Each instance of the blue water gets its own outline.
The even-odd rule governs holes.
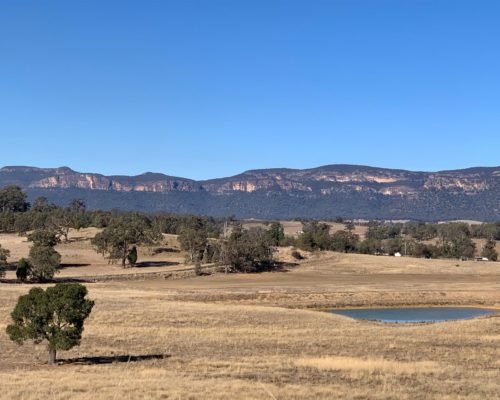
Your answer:
[[[331,310],[332,313],[338,314],[357,319],[362,319],[369,320],[392,323],[410,323],[433,322],[440,322],[454,320],[459,320],[468,319],[480,316],[489,315],[496,312],[490,309],[457,307],[422,307],[420,308],[399,308],[377,309],[360,309],[338,310]]]

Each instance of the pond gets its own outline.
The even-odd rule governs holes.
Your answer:
[[[494,314],[495,310],[489,309],[465,307],[422,307],[418,308],[398,308],[376,309],[373,308],[357,309],[331,310],[332,313],[347,316],[352,318],[391,323],[411,323],[434,322],[439,322],[455,320],[462,320],[482,316]]]

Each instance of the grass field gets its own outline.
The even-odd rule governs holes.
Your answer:
[[[500,304],[500,263],[465,262],[325,253],[319,256],[308,254],[306,259],[279,272],[258,274],[214,275],[175,280],[144,276],[140,279],[87,283],[89,296],[97,302],[86,326],[81,346],[58,354],[61,365],[47,367],[45,346],[29,344],[20,347],[9,341],[4,331],[18,296],[27,292],[32,285],[0,283],[0,366],[1,398],[10,399],[281,399],[491,399],[500,398],[500,317],[495,315],[472,320],[430,324],[404,325],[358,321],[318,310],[324,308],[345,306],[436,305],[479,305],[498,308]],[[88,239],[93,232],[73,232],[70,243],[57,246],[67,265],[58,277],[113,275],[184,267],[182,251],[166,251],[152,256],[151,249],[141,249],[140,258],[148,266],[130,269],[108,264],[91,249]],[[29,246],[19,237],[2,235],[1,245],[12,250],[12,259],[26,254]],[[178,250],[175,237],[168,237],[166,248]],[[282,249],[278,258],[291,262],[289,249]]]

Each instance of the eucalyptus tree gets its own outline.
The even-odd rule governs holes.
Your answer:
[[[19,297],[18,301],[11,315],[12,323],[6,327],[6,331],[10,339],[20,345],[30,339],[36,344],[47,341],[48,357],[48,364],[55,364],[58,350],[68,350],[80,344],[84,327],[84,322],[90,314],[94,305],[94,301],[87,299],[87,288],[79,283],[59,283],[44,290],[38,287],[32,288],[28,294]]]
[[[161,233],[153,225],[150,219],[141,214],[135,213],[130,213],[112,220],[106,228],[101,232],[96,234],[91,242],[97,252],[112,261],[121,260],[122,266],[125,267],[127,259],[135,264],[137,260],[137,251],[135,246],[140,245],[151,245],[158,242],[162,237]]]

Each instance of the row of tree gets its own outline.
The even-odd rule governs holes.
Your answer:
[[[471,224],[463,222],[435,223],[414,222],[398,223],[391,223],[376,221],[371,221],[366,224],[367,228],[366,237],[380,240],[394,238],[400,236],[408,236],[418,241],[422,241],[442,238],[444,236],[450,236],[458,234],[473,238],[492,240],[500,240],[500,222],[494,223]]]
[[[347,223],[344,230],[339,230],[331,234],[331,227],[328,223],[313,222],[303,222],[302,233],[296,238],[286,237],[281,243],[294,246],[307,251],[328,250],[350,253],[377,254],[392,254],[399,253],[410,256],[432,258],[473,258],[476,253],[476,246],[471,237],[469,231],[465,229],[467,224],[453,223],[439,225],[439,235],[432,244],[420,241],[400,231],[400,224],[393,224],[373,223],[369,225],[364,240],[360,239],[359,235],[353,233],[354,228],[351,223]],[[495,249],[496,243],[495,239],[489,238],[481,250],[481,256],[493,261],[497,261],[498,255]]]
[[[51,203],[44,197],[39,197],[35,199],[32,205],[28,202],[26,194],[17,186],[8,186],[0,190],[0,232],[7,233],[18,233],[23,235],[27,232],[37,229],[46,229],[56,232],[62,239],[67,240],[70,228],[78,229],[88,227],[105,228],[131,213],[115,210],[111,211],[93,210],[88,211],[85,202],[81,199],[72,199],[65,208]],[[132,213],[143,217],[158,232],[169,234],[178,234],[182,226],[191,219],[192,215],[179,215],[164,213],[144,214]],[[210,217],[202,217],[205,228],[211,237],[217,237],[221,234],[225,219],[218,219]]]
[[[293,245],[307,251],[322,250],[330,250],[348,253],[381,254],[391,254],[399,253],[410,256],[432,258],[473,258],[476,253],[476,246],[467,229],[467,224],[459,223],[452,223],[439,225],[439,236],[431,243],[420,241],[400,230],[400,224],[393,224],[373,223],[369,224],[364,240],[354,233],[352,224],[346,224],[345,229],[330,233],[330,224],[314,222],[304,222],[302,232],[297,239],[291,238],[286,239],[287,244]],[[481,250],[481,256],[493,261],[497,261],[498,255],[495,249],[496,243],[495,239],[489,238]]]

